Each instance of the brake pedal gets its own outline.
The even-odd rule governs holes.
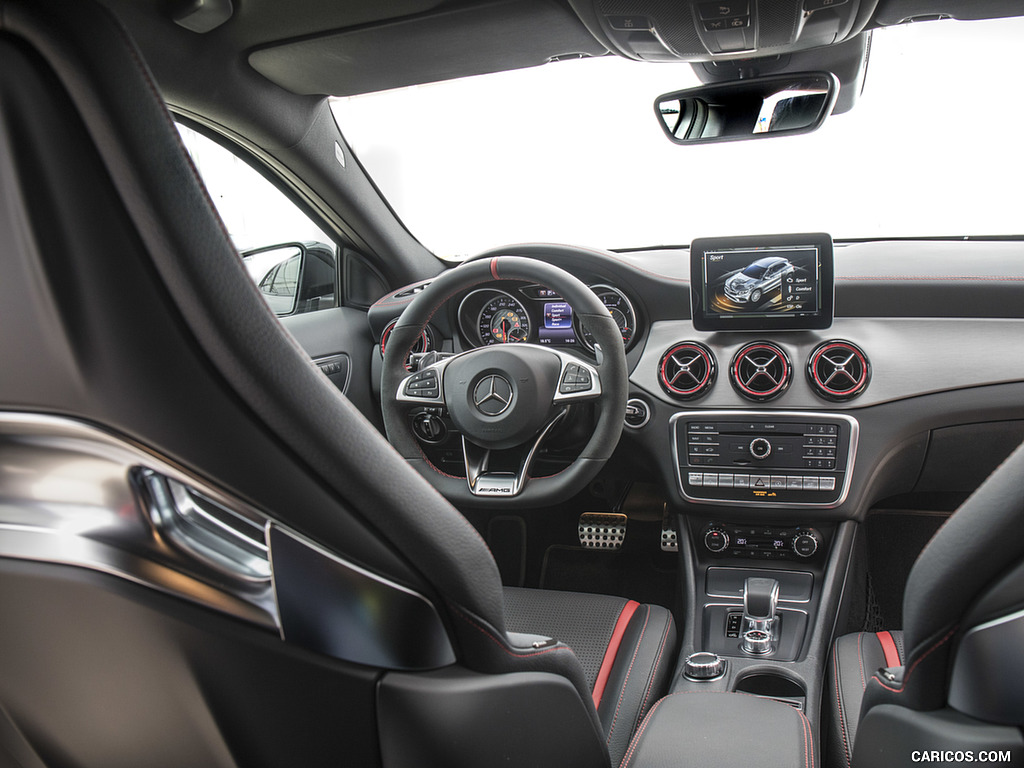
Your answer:
[[[616,513],[584,513],[579,517],[578,530],[581,547],[592,549],[599,549],[617,551],[622,547],[625,537],[628,517],[624,514]]]

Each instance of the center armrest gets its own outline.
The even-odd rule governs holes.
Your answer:
[[[761,768],[814,768],[815,751],[811,726],[805,715],[796,708],[773,700],[740,693],[682,692],[667,696],[656,703],[639,728],[626,754],[621,768],[727,768],[738,765],[756,765]]]

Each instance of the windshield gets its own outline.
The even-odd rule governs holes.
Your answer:
[[[1024,123],[1024,99],[1020,99],[1018,50],[1024,37],[1024,18],[981,22],[939,22],[906,25],[875,31],[864,92],[850,113],[832,116],[818,132],[794,137],[682,147],[667,141],[652,108],[659,94],[700,84],[689,65],[638,63],[614,57],[554,63],[534,68],[333,100],[335,118],[357,155],[411,232],[442,258],[459,259],[505,243],[551,241],[621,249],[690,242],[693,237],[823,231],[838,239],[1016,234],[1022,232],[1020,181],[1024,176],[1024,157],[1017,137]]]
[[[756,263],[752,264],[742,271],[742,274],[754,278],[759,278],[763,276],[767,269],[767,266]]]

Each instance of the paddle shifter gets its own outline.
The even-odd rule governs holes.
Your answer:
[[[744,609],[743,622],[744,630],[741,648],[744,652],[753,655],[768,655],[776,650],[776,635],[775,631],[777,622],[776,609],[779,592],[779,584],[777,580],[769,578],[751,577],[744,581],[743,598]]]

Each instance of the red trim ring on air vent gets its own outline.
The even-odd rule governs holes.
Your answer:
[[[813,389],[822,397],[834,401],[841,401],[854,398],[863,392],[870,380],[870,365],[862,350],[850,342],[839,340],[832,340],[819,345],[812,353],[808,361],[807,374]]]
[[[682,342],[671,347],[663,356],[659,364],[658,373],[659,382],[668,394],[678,399],[692,399],[703,395],[714,382],[716,368],[714,356],[707,347],[696,342]]]
[[[409,350],[409,354],[428,352],[432,349],[431,337],[426,327],[424,328],[417,340]],[[387,324],[382,333],[379,346],[380,352],[383,358],[389,337],[397,323],[397,318]],[[408,358],[406,360],[406,368],[411,370]]]
[[[781,348],[770,342],[755,342],[742,347],[734,357],[730,369],[730,377],[733,385],[740,394],[750,400],[765,401],[780,396],[788,387],[791,380],[792,367],[788,357]]]

